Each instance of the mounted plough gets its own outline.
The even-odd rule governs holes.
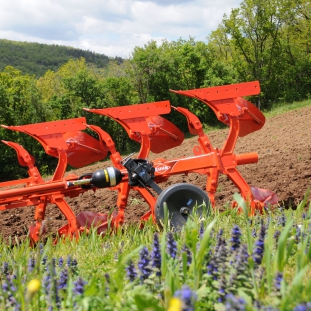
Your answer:
[[[86,118],[73,119],[18,126],[2,126],[8,129],[18,131],[30,135],[41,143],[47,154],[58,158],[58,164],[52,179],[48,181],[44,180],[35,164],[35,160],[24,147],[14,142],[1,141],[16,151],[19,164],[28,168],[29,178],[0,183],[0,211],[28,206],[35,206],[35,224],[30,227],[29,233],[32,243],[37,242],[44,231],[42,224],[45,217],[47,203],[55,204],[65,216],[68,223],[58,231],[59,235],[68,235],[78,237],[78,232],[87,230],[92,224],[99,225],[98,232],[106,230],[109,220],[106,214],[83,212],[76,217],[72,210],[66,202],[65,197],[75,197],[90,189],[102,188],[114,186],[120,182],[122,178],[120,171],[112,167],[97,171],[92,175],[79,177],[73,174],[63,178],[68,164],[76,168],[82,167],[103,159],[107,156],[108,148],[101,139],[99,141],[82,131],[88,127],[97,132],[100,138],[107,137],[107,141],[112,141],[109,135],[103,131],[99,127],[86,125]]]
[[[100,109],[83,109],[89,112],[110,117],[123,126],[130,138],[140,143],[141,147],[136,159],[129,157],[122,159],[110,135],[97,126],[86,124],[86,120],[81,118],[20,126],[4,126],[5,128],[22,132],[32,136],[41,143],[47,154],[58,158],[58,165],[51,181],[45,182],[35,166],[34,160],[23,147],[12,142],[3,142],[16,150],[20,164],[28,167],[29,179],[0,183],[0,187],[14,186],[26,183],[26,187],[0,191],[0,210],[32,205],[36,206],[35,220],[36,224],[30,228],[30,236],[35,243],[39,238],[47,202],[58,206],[69,222],[59,230],[59,235],[72,235],[77,236],[79,231],[87,230],[92,225],[98,226],[98,232],[105,230],[109,221],[112,228],[123,224],[130,189],[138,191],[151,208],[141,219],[145,220],[152,216],[153,221],[160,223],[164,216],[164,206],[166,202],[173,226],[181,226],[195,209],[200,213],[205,205],[208,210],[210,203],[215,209],[215,194],[218,184],[219,174],[226,174],[237,187],[243,197],[250,205],[252,214],[262,211],[266,204],[275,204],[279,201],[272,191],[249,186],[237,169],[238,165],[254,163],[258,161],[258,153],[234,154],[234,150],[238,137],[242,137],[262,128],[265,122],[265,117],[255,106],[241,96],[259,95],[260,91],[259,81],[231,85],[182,91],[171,91],[177,94],[191,97],[201,101],[212,109],[220,121],[230,127],[228,136],[221,149],[214,148],[206,134],[198,117],[185,108],[171,106],[169,101]],[[117,207],[118,211],[109,218],[106,214],[83,212],[76,217],[64,199],[64,196],[74,197],[85,191],[104,187],[118,191]],[[185,136],[175,125],[160,115],[169,114],[172,108],[186,117],[190,133],[198,136],[199,145],[193,147],[193,156],[184,158],[166,160],[162,158],[149,162],[148,157],[151,151],[157,154],[182,144]],[[113,167],[108,168],[80,178],[74,175],[63,178],[68,163],[74,167],[81,167],[104,159],[109,152]],[[167,181],[171,175],[193,173],[207,175],[206,192],[190,183],[179,183],[162,190],[158,184]],[[99,141],[83,132],[87,127],[98,134]]]

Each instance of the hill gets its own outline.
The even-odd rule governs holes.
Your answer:
[[[100,68],[104,68],[108,65],[109,61],[113,59],[103,54],[83,50],[65,46],[35,43],[12,41],[4,39],[0,39],[0,72],[7,66],[12,66],[22,71],[23,74],[35,75],[37,77],[43,76],[48,69],[55,71],[60,67],[71,59],[76,59],[82,57],[86,60],[86,62],[94,65]],[[116,56],[115,60],[122,63],[122,58]]]
[[[278,195],[280,205],[287,207],[295,207],[302,199],[311,182],[311,169],[310,165],[311,155],[310,125],[311,111],[310,106],[294,110],[268,118],[264,127],[260,130],[238,139],[235,151],[236,155],[251,152],[258,152],[259,160],[257,164],[239,166],[238,170],[248,183],[253,186],[272,190]],[[88,191],[75,198],[66,198],[69,204],[76,215],[84,210],[102,212],[112,211],[116,205],[117,197],[117,191],[112,191],[108,189],[100,189],[95,192]],[[5,238],[16,235],[20,237],[25,237],[28,228],[34,221],[34,208],[18,208],[0,212],[0,234]],[[127,207],[125,211],[126,222],[136,222],[149,208],[137,191],[131,191]],[[185,140],[181,146],[168,150],[160,154],[151,154],[150,160],[157,158],[173,159],[185,156],[192,156],[192,148],[198,144],[196,136]],[[231,202],[237,189],[225,175],[220,175],[219,184],[216,195],[216,202],[217,208],[222,208],[227,202]],[[178,182],[189,182],[205,189],[206,185],[206,175],[190,174],[188,176],[182,175],[171,176],[167,182],[158,185],[163,189]],[[49,205],[47,209],[46,218],[50,232],[54,232],[65,223],[65,218],[55,206]],[[213,146],[221,148],[228,133],[228,129],[209,132],[208,136]],[[112,165],[109,160],[69,172],[80,176],[85,173],[93,172],[98,169]]]

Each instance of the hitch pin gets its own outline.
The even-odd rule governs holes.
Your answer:
[[[69,187],[76,186],[80,186],[82,185],[89,184],[91,183],[91,179],[80,179],[82,180],[71,181],[67,182],[67,186]]]

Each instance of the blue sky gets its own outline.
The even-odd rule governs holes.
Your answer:
[[[148,1],[142,0],[30,0],[1,0],[0,5],[0,39],[64,45],[92,51],[112,56],[130,57],[135,46],[142,46],[152,39],[160,43],[163,39],[176,40],[180,38],[187,39],[191,36],[198,40],[205,41],[210,32],[216,29],[225,13],[229,15],[232,8],[239,7],[241,1],[237,0],[154,0]]]

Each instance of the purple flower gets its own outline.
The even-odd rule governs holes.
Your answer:
[[[62,257],[60,257],[58,261],[58,265],[61,269],[63,267],[64,261]]]
[[[143,248],[140,252],[140,257],[138,261],[138,268],[140,272],[140,276],[141,280],[142,281],[148,278],[151,273],[151,269],[149,265],[150,264],[150,260],[149,253],[147,247],[143,247]]]
[[[62,270],[59,277],[58,284],[58,289],[65,289],[67,288],[68,278],[68,271],[66,268]]]
[[[255,248],[253,256],[253,258],[255,262],[255,267],[258,267],[261,263],[263,258],[264,250],[264,241],[266,232],[266,228],[263,223],[262,223],[259,235],[259,237],[255,244]]]
[[[53,310],[53,306],[56,306],[59,310],[61,303],[57,284],[56,271],[56,265],[55,267],[56,262],[55,258],[51,258],[53,259],[45,266],[46,273],[44,277],[42,282],[44,291],[46,295],[46,299],[48,306],[48,310]]]
[[[281,287],[281,283],[283,279],[283,274],[282,272],[278,272],[275,277],[274,280],[274,287],[277,292],[280,292]]]
[[[110,275],[107,273],[104,274],[105,279],[108,284],[110,283]]]
[[[219,280],[218,287],[218,293],[219,295],[218,302],[223,302],[225,301],[225,297],[227,293],[226,292],[227,283],[225,274],[223,273],[220,278]]]
[[[295,241],[297,244],[301,241],[302,233],[300,228],[297,224],[296,226],[296,230]]]
[[[49,273],[48,274],[47,273],[43,279],[43,283],[42,281],[44,291],[46,295],[48,295],[50,291],[51,285],[51,277]]]
[[[187,257],[187,264],[190,265],[192,261],[192,254],[190,250],[186,245],[187,244],[184,244],[181,251],[183,252],[181,253],[186,253]]]
[[[128,266],[126,268],[128,280],[129,278],[130,282],[132,282],[136,279],[137,275],[137,273],[135,269],[135,267],[132,260],[130,260]]]
[[[35,267],[35,263],[36,263],[34,258],[30,257],[32,258],[29,258],[28,265],[28,272],[31,273]]]
[[[249,282],[250,278],[248,268],[248,257],[249,257],[246,244],[242,244],[236,253],[234,260],[232,264],[234,269],[232,273],[230,274],[228,287],[232,289],[232,292],[238,288],[239,287],[247,287],[247,283]]]
[[[244,299],[239,297],[234,296],[234,295],[230,293],[225,296],[225,310],[228,311],[242,311],[246,309],[246,303]]]
[[[282,226],[283,228],[285,226],[286,222],[286,218],[285,214],[282,213],[280,217],[278,219],[278,223],[277,224]]]
[[[45,256],[41,259],[41,263],[44,267],[46,265],[48,258],[49,257]]]
[[[241,242],[240,238],[242,234],[241,235],[241,231],[239,227],[240,226],[235,225],[232,230],[231,237],[230,242],[231,240],[231,250],[235,251],[236,250],[240,247]]]
[[[278,230],[277,229],[274,233],[274,236],[273,236],[277,245],[278,241],[278,240],[280,236],[281,232]]]
[[[182,303],[183,301],[182,311],[191,311],[195,310],[194,307],[194,305],[197,299],[197,296],[195,292],[191,290],[189,286],[185,285],[183,285],[181,290],[177,290],[174,294],[174,297],[181,299]]]
[[[39,251],[41,255],[42,255],[44,248],[44,247],[43,243],[40,243],[39,246]]]
[[[82,295],[84,292],[84,288],[87,283],[88,282],[84,281],[80,276],[74,283],[74,286],[73,291],[74,295]]]
[[[72,271],[70,272],[76,273],[77,271],[77,266],[78,264],[76,259],[72,259],[72,257],[70,256],[68,256],[67,260],[67,264],[68,268]]]
[[[255,238],[257,237],[257,233],[255,227],[252,231],[252,237]]]
[[[9,264],[6,262],[4,262],[2,268],[2,273],[7,276],[8,274],[9,276]]]
[[[6,302],[7,307],[14,307],[14,310],[18,311],[21,310],[21,306],[20,305],[17,301],[14,295],[15,291],[16,293],[16,288],[13,282],[11,277],[7,275],[5,279],[6,279],[2,285],[2,292],[4,296],[4,298]]]
[[[296,306],[293,310],[294,311],[311,311],[311,302],[306,302],[308,303],[302,303]]]
[[[161,255],[159,239],[159,235],[156,233],[154,234],[153,249],[151,254],[152,266],[153,267],[157,269],[156,275],[158,276],[161,276]]]
[[[172,232],[168,232],[167,237],[167,250],[169,255],[174,259],[176,258],[177,250],[177,243],[174,238]]]

